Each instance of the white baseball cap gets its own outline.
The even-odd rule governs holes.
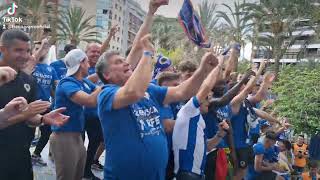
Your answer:
[[[75,74],[78,70],[80,66],[80,63],[87,57],[85,53],[85,52],[80,49],[73,49],[65,56],[64,60],[67,68],[67,72],[66,76],[70,76]]]

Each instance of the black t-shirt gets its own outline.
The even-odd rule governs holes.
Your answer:
[[[9,102],[16,97],[24,97],[28,103],[32,102],[36,100],[36,89],[37,87],[36,82],[31,75],[27,75],[26,73],[22,72],[18,72],[16,79],[4,85],[0,86],[0,110]],[[11,149],[21,148],[26,149],[24,148],[30,149],[30,144],[34,136],[34,128],[30,128],[24,121],[20,123],[16,124],[0,130],[0,151],[6,149],[10,150]]]

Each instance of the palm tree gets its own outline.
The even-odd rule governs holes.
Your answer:
[[[208,0],[204,0],[200,5],[199,3],[198,9],[199,9],[198,13],[200,17],[202,25],[203,25],[206,30],[206,32],[210,35],[211,35],[213,31],[214,33],[214,29],[218,21],[218,18],[216,18],[216,10],[217,4],[213,3],[209,3],[209,1]]]
[[[70,40],[70,43],[73,44],[78,45],[81,41],[88,42],[97,42],[101,43],[97,38],[98,34],[99,34],[96,30],[96,28],[101,28],[93,24],[92,26],[89,21],[93,20],[94,16],[85,17],[85,10],[81,8],[77,7],[72,7],[69,9],[67,9],[67,11],[60,14],[61,18],[58,21],[57,28],[58,26],[58,32],[57,36],[58,40]]]
[[[23,24],[21,25],[41,25],[46,24],[48,23],[47,19],[48,19],[50,13],[47,12],[47,0],[17,0],[16,3],[19,7],[15,15],[17,18],[18,16],[23,18]],[[30,29],[30,34],[33,40],[40,40],[41,36],[43,32],[42,29]],[[9,6],[6,4],[0,6],[0,11],[6,10]]]
[[[226,24],[229,28],[230,32],[229,32],[232,36],[234,41],[238,42],[242,44],[243,47],[244,43],[244,38],[246,34],[250,31],[250,24],[245,20],[246,14],[246,13],[247,12],[243,11],[242,4],[246,3],[245,2],[244,0],[241,4],[240,1],[236,1],[238,2],[234,2],[234,8],[233,8],[228,5],[223,3],[222,6],[228,9],[229,12],[219,11],[217,11],[217,17],[222,19],[228,24]],[[230,14],[231,14],[231,16],[227,15]]]
[[[180,44],[180,41],[183,36],[183,31],[180,29],[179,24],[175,18],[168,18],[161,16],[157,16],[154,21],[152,28],[152,33],[153,41],[155,41],[157,47],[162,48],[169,50],[177,48]]]
[[[253,23],[251,25],[260,32],[271,32],[271,34],[263,35],[258,33],[254,39],[257,44],[252,44],[268,48],[272,51],[272,55],[275,61],[275,71],[276,75],[278,74],[280,65],[280,60],[287,50],[296,40],[298,36],[293,36],[292,33],[296,29],[296,25],[299,21],[305,14],[302,14],[302,9],[307,8],[308,3],[297,0],[286,0],[282,1],[274,0],[261,0],[260,4],[250,3],[246,3],[242,5],[244,11],[248,13],[244,19],[247,21],[251,19]]]
[[[319,39],[320,39],[320,16],[319,5],[314,4],[316,3],[311,3],[310,13],[308,13],[312,16],[310,17],[311,19],[311,23],[312,25],[316,25],[317,26],[312,26],[316,33],[316,37],[314,38]]]

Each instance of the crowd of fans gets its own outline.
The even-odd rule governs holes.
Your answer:
[[[55,164],[56,178],[62,180],[99,179],[92,172],[92,168],[104,171],[104,179],[125,180],[155,180],[168,179],[187,180],[260,179],[297,179],[310,180],[319,179],[317,162],[309,158],[308,147],[303,135],[299,135],[296,142],[289,138],[288,131],[291,126],[288,119],[277,117],[270,107],[275,100],[270,89],[275,78],[274,74],[265,71],[268,62],[263,62],[251,68],[244,74],[236,73],[240,48],[238,44],[231,44],[228,53],[223,53],[210,49],[203,56],[198,66],[193,62],[184,60],[176,68],[168,57],[157,55],[149,34],[153,21],[153,17],[158,8],[168,2],[151,0],[148,13],[131,47],[124,57],[117,51],[107,51],[110,41],[117,31],[117,27],[112,27],[108,36],[103,44],[89,43],[84,51],[71,44],[65,46],[65,57],[48,64],[44,61],[50,46],[47,39],[32,43],[30,38],[24,31],[13,29],[4,31],[1,37],[0,85],[0,180],[33,180],[32,165],[47,166],[40,154],[49,141],[50,149],[49,155]],[[37,125],[42,133],[33,152],[29,151]],[[106,154],[104,166],[100,164],[99,158],[105,149]],[[85,131],[89,141],[88,147],[84,147]]]

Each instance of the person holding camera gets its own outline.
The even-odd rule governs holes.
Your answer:
[[[303,135],[299,135],[297,141],[293,146],[294,162],[293,168],[296,172],[301,173],[302,173],[307,163],[307,158],[309,158],[308,149],[308,145],[306,144],[304,144],[304,137]]]

